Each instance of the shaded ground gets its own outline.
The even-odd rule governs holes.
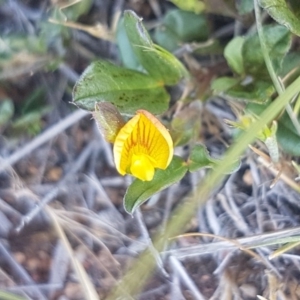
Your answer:
[[[82,31],[71,30],[67,39],[49,41],[49,52],[45,55],[34,54],[32,60],[25,56],[9,62],[1,77],[0,90],[1,99],[12,98],[15,108],[15,115],[10,124],[1,128],[0,152],[1,156],[0,191],[0,286],[2,291],[14,293],[28,299],[85,299],[87,282],[93,286],[101,299],[107,297],[116,287],[126,271],[146,248],[151,248],[150,237],[159,231],[163,232],[171,213],[205,175],[205,171],[197,172],[186,176],[181,182],[149,200],[133,218],[124,211],[122,200],[131,178],[118,176],[114,167],[110,145],[103,140],[89,114],[78,110],[70,104],[72,87],[79,75],[93,58],[100,57],[118,61],[116,46],[112,43],[95,38]],[[162,266],[157,257],[157,268],[139,295],[127,295],[124,290],[124,299],[257,299],[255,295],[262,295],[269,299],[300,299],[299,276],[299,257],[296,249],[269,262],[268,257],[276,247],[264,246],[255,251],[256,255],[237,249],[241,244],[245,247],[257,239],[246,241],[242,239],[238,245],[208,237],[187,236],[175,240],[161,255]],[[248,150],[243,157],[239,171],[229,175],[220,187],[216,187],[206,205],[199,207],[187,228],[186,232],[204,232],[230,238],[240,238],[287,229],[297,228],[292,232],[278,232],[278,236],[297,235],[299,223],[300,196],[280,181],[272,189],[268,188],[274,178],[269,169],[261,164],[254,153]],[[1,32],[7,37],[14,32],[29,35],[39,34],[38,23],[46,19],[50,3],[41,1],[7,1],[0,8]],[[221,97],[208,101],[201,107],[202,127],[199,138],[215,156],[220,156],[225,150],[224,142],[230,143],[232,133],[222,120],[235,118],[227,103]],[[103,24],[111,24],[113,14],[117,9],[132,8],[150,24],[156,21],[155,3],[164,14],[172,5],[164,1],[95,1],[91,9],[78,20],[87,25],[99,21]],[[30,113],[24,109],[24,101],[42,86],[41,94],[32,102],[38,112],[38,118],[31,114],[28,122],[16,128],[11,125],[18,116]],[[40,68],[39,59],[49,59],[60,51],[65,52],[53,68]],[[210,67],[223,63],[221,56],[200,58]],[[74,266],[73,256],[79,261],[88,275],[89,281]],[[186,146],[176,150],[185,157],[189,150]],[[216,28],[218,23],[231,23],[225,18],[215,18]],[[47,203],[47,208],[40,210],[39,203]],[[9,299],[1,294],[0,299]],[[50,108],[45,111],[41,109],[46,106]]]

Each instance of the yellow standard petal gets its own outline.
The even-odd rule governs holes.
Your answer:
[[[170,163],[173,156],[173,143],[170,135],[167,129],[161,124],[159,120],[150,113],[144,110],[139,110],[135,116],[121,128],[115,140],[114,147],[114,158],[117,170],[120,174],[124,175],[127,173],[132,175],[144,181],[152,181],[154,174],[156,168],[162,169],[166,169]]]

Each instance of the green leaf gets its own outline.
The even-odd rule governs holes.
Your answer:
[[[234,72],[235,72],[240,75],[244,75],[244,71],[243,58],[242,51],[245,40],[245,38],[241,37],[237,37],[233,39],[232,39],[227,45],[224,51],[224,55],[226,59],[228,64]]]
[[[127,213],[132,214],[137,207],[138,207],[153,195],[159,192],[177,182],[181,180],[186,173],[188,169],[183,159],[179,157],[174,156],[170,164],[166,170],[157,169],[155,173],[154,177],[152,181],[142,181],[138,179],[135,179],[128,189],[124,197],[124,207]]]
[[[197,145],[192,149],[188,162],[188,167],[190,172],[193,172],[198,170],[202,168],[211,168],[215,166],[218,162],[218,160],[211,158],[205,146],[201,145]]]
[[[288,114],[286,113],[287,112],[283,113],[279,120],[280,124],[284,125],[284,127],[288,128],[288,129],[297,134],[297,130],[294,126],[293,123],[290,118]],[[298,119],[297,117],[298,122],[300,122],[300,118],[298,115]]]
[[[62,20],[66,20],[66,19],[74,21],[78,19],[81,16],[87,14],[92,6],[93,2],[92,0],[84,0],[80,1],[70,1],[71,4],[64,3],[57,1],[59,2],[54,2],[54,7],[57,11],[56,13]]]
[[[188,168],[190,172],[194,172],[202,168],[214,168],[220,161],[219,159],[215,159],[210,156],[205,146],[203,145],[196,145],[192,150],[190,156],[188,160]],[[240,164],[239,160],[238,162],[233,162],[231,167],[228,173],[231,173],[235,171],[239,168]]]
[[[277,140],[283,150],[287,153],[291,155],[298,156],[300,156],[300,137],[297,133],[293,132],[290,128],[286,127],[284,123],[279,122],[276,134]]]
[[[8,99],[4,100],[5,101],[0,102],[0,128],[6,124],[12,117],[14,113],[14,106],[12,100]]]
[[[167,50],[172,52],[179,48],[179,47],[182,43],[180,39],[173,30],[168,27],[164,25],[159,25],[155,30],[154,35],[154,39],[157,43],[158,44]]]
[[[106,61],[98,61],[93,63],[86,69],[77,82],[73,91],[73,100],[75,104],[84,109],[93,111],[97,102],[109,102],[116,106],[122,114],[134,114],[139,109],[144,109],[154,114],[161,114],[167,110],[169,101],[169,96],[165,89],[154,79],[140,72],[123,68]]]
[[[42,117],[47,113],[51,111],[51,107],[50,106],[46,106],[41,109],[33,111],[28,112],[23,115],[14,121],[12,125],[12,129],[17,133],[22,134],[26,133],[32,135],[36,135],[41,131],[42,127]]]
[[[245,108],[245,112],[248,113],[250,113],[250,115],[258,116],[263,113],[263,111],[267,108],[270,103],[259,104],[255,103],[248,103]]]
[[[216,79],[212,82],[211,87],[215,92],[224,92],[237,85],[240,83],[240,79],[231,77],[221,77]]]
[[[178,59],[169,52],[153,43],[147,31],[144,27],[140,18],[132,11],[128,10],[124,12],[124,19],[127,35],[139,62],[152,77],[159,82],[166,85],[173,85],[177,83],[184,77],[188,77],[188,72]]]
[[[275,91],[274,87],[271,82],[268,81],[258,80],[245,85],[241,83],[230,88],[226,91],[227,95],[234,98],[238,100],[242,100],[249,101],[261,104],[266,102],[270,100],[271,96],[273,95]]]
[[[300,156],[300,137],[298,134],[296,129],[287,113],[284,113],[281,117],[278,122],[278,126],[276,134],[278,142],[283,150],[287,153],[296,156]],[[298,122],[300,122],[300,118],[298,116]]]
[[[266,40],[267,48],[269,50],[269,54],[272,61],[275,72],[279,71],[284,57],[290,48],[291,44],[291,35],[288,29],[280,25],[269,25],[263,27],[264,36]],[[261,50],[259,38],[257,33],[256,33],[248,37],[247,37],[244,43],[242,51],[243,56],[244,66],[246,73],[252,75],[257,78],[269,78],[269,74],[267,69],[265,65],[263,54]]]
[[[282,66],[281,71],[279,75],[283,77],[293,70],[293,78],[294,76],[294,75],[298,77],[300,74],[299,75],[300,63],[300,53],[298,52],[289,52],[285,57],[282,63]],[[294,73],[295,70],[297,70],[298,71]]]
[[[300,137],[297,133],[297,131],[294,126],[287,113],[284,113],[278,121],[276,135],[277,141],[283,151],[291,155],[300,156]],[[251,112],[259,116],[266,108],[267,110],[268,105],[260,105],[252,103],[247,105],[246,110]],[[298,120],[300,123],[300,119],[298,116]]]
[[[120,18],[119,22],[118,23],[116,35],[117,44],[123,64],[128,68],[136,70],[140,70],[140,65],[136,57],[132,47],[127,36],[127,34],[124,25],[124,18]]]
[[[203,14],[195,14],[191,12],[184,11],[176,9],[169,11],[165,16],[163,20],[163,24],[167,27],[171,29],[180,39],[180,40],[184,42],[201,41],[207,40],[209,33],[209,27],[207,23],[206,16]]]
[[[279,23],[287,27],[290,31],[299,36],[300,36],[300,8],[298,0],[294,1],[280,0],[259,0],[259,3],[271,16],[274,19]]]
[[[267,81],[259,80],[248,83],[242,82],[239,78],[225,77],[220,77],[212,82],[211,88],[218,93],[223,92],[227,95],[238,100],[244,101],[248,101],[261,104],[266,102],[270,100],[271,96],[273,95],[275,91],[274,87],[271,82]]]
[[[209,34],[209,27],[207,23],[205,15],[198,15],[191,12],[184,11],[176,9],[168,11],[164,18],[162,24],[155,29],[154,38],[157,43],[169,51],[173,51],[178,48],[178,46],[186,42],[203,41],[207,39]]]
[[[191,12],[179,10],[180,9],[174,9],[167,12],[160,26],[156,27],[154,34],[154,38],[157,43],[169,51],[173,51],[177,49],[180,45],[184,43],[198,41],[202,41],[207,40],[209,33],[209,27],[206,20],[205,15],[202,14],[198,15]]]
[[[205,4],[200,0],[183,0],[185,1],[179,0],[169,0],[172,2],[181,9],[183,10],[190,11],[195,12],[193,13],[198,13],[202,12],[205,8]]]

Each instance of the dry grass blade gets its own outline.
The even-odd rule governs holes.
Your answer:
[[[143,220],[142,215],[140,209],[137,209],[135,213],[135,216],[137,219],[138,224],[143,237],[143,239],[145,239],[148,248],[151,253],[156,261],[157,265],[162,273],[162,274],[168,278],[169,276],[167,272],[164,267],[163,262],[158,252],[153,245],[148,231]]]
[[[52,220],[59,237],[64,245],[71,261],[71,262],[80,282],[86,299],[89,300],[99,300],[98,294],[97,293],[92,283],[84,269],[82,265],[75,256],[70,244],[61,226],[55,213],[50,207],[46,207],[46,211],[50,216]]]
[[[52,267],[51,268],[49,277],[49,283],[52,284],[57,284],[61,286],[62,286],[65,281],[67,274],[70,258],[66,250],[62,241],[58,241],[54,252]],[[50,299],[52,296],[54,295],[50,295]]]
[[[266,265],[266,267],[268,267],[269,266],[265,264],[265,262],[261,257],[251,250],[242,246],[237,240],[230,239],[219,236],[213,234],[205,233],[185,233],[187,234],[180,235],[175,238],[188,237],[193,237],[197,236],[202,237],[209,237],[218,239],[231,243],[241,250],[253,257],[257,259],[259,261]]]
[[[267,233],[237,239],[234,241],[243,247],[247,249],[266,246],[281,243],[285,243],[293,241],[299,241],[300,227]],[[230,249],[236,248],[238,244],[232,244],[232,240],[228,241],[217,242],[194,246],[184,247],[165,251],[163,254],[167,254],[172,255],[180,259],[196,255],[202,255],[208,253],[214,253],[219,250]],[[224,239],[223,237],[220,238]]]
[[[29,143],[6,158],[1,158],[0,172],[10,168],[14,164],[48,141],[55,137],[64,130],[77,122],[85,116],[88,115],[88,112],[81,110],[76,110],[76,111],[48,129],[31,141]]]
[[[296,247],[300,245],[300,241],[296,241],[294,242],[288,243],[288,244],[278,249],[271,254],[270,253],[269,258],[270,260],[275,258],[285,253],[290,250],[291,250]]]
[[[46,66],[53,61],[53,57],[49,55],[39,56],[31,54],[25,53],[21,53],[16,55],[13,59],[4,65],[0,73],[0,80],[8,80],[23,76],[29,74],[33,74],[39,70]]]
[[[92,142],[88,144],[88,145],[77,160],[76,163],[74,163],[69,171],[61,181],[42,199],[38,206],[37,206],[21,219],[20,225],[16,228],[17,233],[18,232],[19,232],[23,229],[26,224],[30,223],[35,216],[39,213],[44,206],[54,199],[57,195],[59,191],[66,183],[68,179],[72,176],[80,169],[87,159],[94,148],[96,142]]]
[[[196,300],[205,300],[205,298],[198,289],[195,284],[192,280],[188,274],[185,270],[181,263],[173,256],[170,257],[170,262],[173,267],[178,273],[178,274],[182,281],[189,289],[192,293]]]
[[[84,31],[97,38],[103,39],[112,42],[114,42],[114,37],[107,27],[101,24],[100,23],[94,26],[90,26],[81,24],[75,22],[67,21],[63,21],[63,22],[53,19],[49,19],[49,23],[50,22],[54,24],[65,26],[71,28],[80,30]]]

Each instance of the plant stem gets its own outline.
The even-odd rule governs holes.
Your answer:
[[[263,30],[261,19],[260,9],[258,4],[258,0],[254,0],[254,6],[256,21],[257,30],[260,42],[262,52],[264,57],[265,63],[272,81],[275,88],[278,94],[279,95],[280,95],[285,91],[284,87],[277,76],[270,58]],[[300,135],[300,125],[294,113],[290,104],[288,103],[285,108],[293,124],[297,131],[298,135]]]

